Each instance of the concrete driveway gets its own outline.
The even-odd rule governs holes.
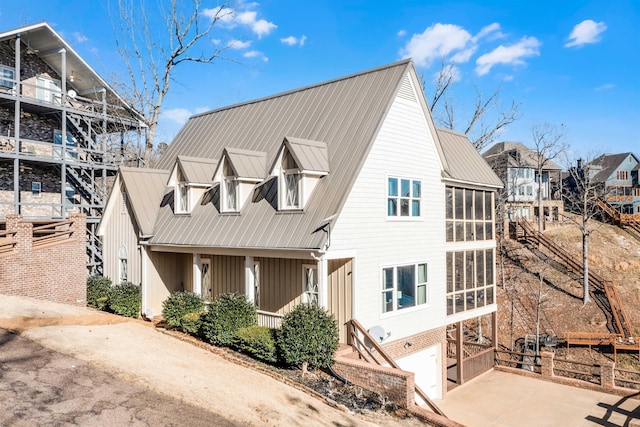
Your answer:
[[[616,427],[629,426],[631,421],[640,417],[640,400],[629,398],[557,384],[504,372],[492,370],[449,392],[445,400],[437,401],[438,406],[451,418],[470,427],[527,426],[581,426],[599,426]]]

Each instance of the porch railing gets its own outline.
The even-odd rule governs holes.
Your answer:
[[[264,326],[268,327],[272,329],[280,329],[284,315],[277,313],[270,312],[261,310],[257,310],[258,316],[258,326]]]
[[[0,231],[0,254],[8,253],[12,252],[16,244],[15,235],[16,233],[13,231]]]

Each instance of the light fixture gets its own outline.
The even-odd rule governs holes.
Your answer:
[[[73,83],[75,79],[74,75],[74,71],[72,70],[70,75],[69,78],[69,82]]]

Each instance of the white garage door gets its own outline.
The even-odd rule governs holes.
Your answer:
[[[436,345],[396,360],[401,369],[407,371],[415,373],[415,382],[427,395],[431,399],[442,399],[442,380],[441,345]],[[416,404],[424,406],[425,402],[416,395]]]

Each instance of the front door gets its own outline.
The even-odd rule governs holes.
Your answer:
[[[201,259],[201,295],[205,301],[212,301],[212,291],[211,274],[210,269],[211,263],[209,259]]]
[[[347,329],[345,323],[352,319],[352,268],[353,264],[352,259],[332,259],[327,261],[327,298],[328,296],[327,307],[328,311],[336,318],[339,330],[339,343],[347,343]]]

